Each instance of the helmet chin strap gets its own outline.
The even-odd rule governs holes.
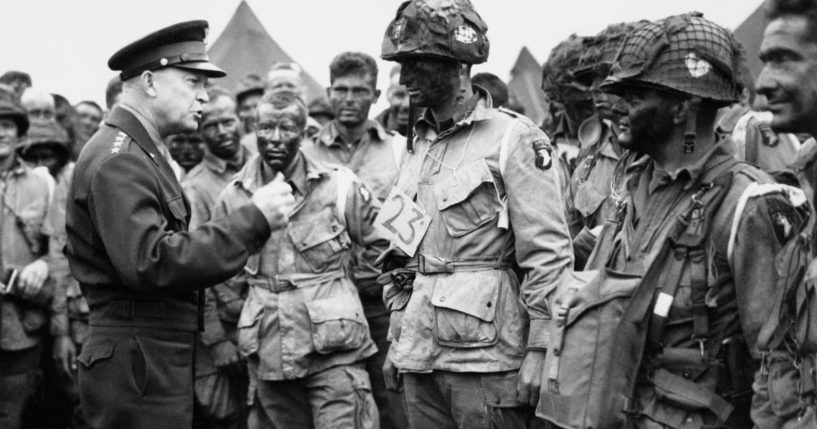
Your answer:
[[[700,97],[695,96],[690,99],[689,106],[686,115],[686,124],[684,136],[684,154],[690,154],[694,152],[696,143],[696,134],[698,113],[700,109],[701,101]]]
[[[411,101],[409,99],[409,107],[408,122],[406,130],[406,136],[407,152],[413,155],[414,151],[414,132],[413,128],[416,120],[415,115],[415,109]]]

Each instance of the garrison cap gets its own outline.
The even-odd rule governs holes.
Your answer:
[[[166,67],[173,67],[191,70],[201,73],[209,77],[221,77],[226,76],[226,72],[209,62],[204,41],[208,31],[208,23],[202,19],[175,24],[152,33],[124,47],[111,56],[107,63],[111,70],[120,71],[120,77],[124,81],[136,76],[147,70],[155,70]]]

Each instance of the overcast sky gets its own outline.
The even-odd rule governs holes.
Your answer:
[[[106,67],[107,58],[122,46],[164,26],[191,19],[207,19],[210,24],[210,42],[217,38],[239,4],[240,0],[0,0],[0,40],[4,44],[0,54],[0,72],[13,69],[26,71],[32,75],[35,86],[50,92],[61,93],[74,103],[83,99],[92,99],[103,104],[105,83],[115,74]],[[657,18],[693,10],[701,11],[708,18],[729,28],[738,26],[763,1],[759,0],[472,0],[477,10],[487,23],[491,49],[488,62],[475,68],[473,73],[487,71],[506,79],[521,48],[527,46],[541,64],[553,46],[571,34],[590,35],[597,33],[609,23]],[[328,84],[328,62],[338,53],[348,50],[362,51],[379,58],[381,41],[387,24],[393,17],[400,0],[248,0],[250,6],[278,44],[320,82]],[[381,87],[385,88],[391,63],[381,61]]]

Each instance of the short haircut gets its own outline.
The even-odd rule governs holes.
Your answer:
[[[375,89],[378,75],[378,67],[373,57],[364,53],[358,52],[345,52],[336,56],[330,64],[330,84],[334,82],[336,78],[352,75],[358,75],[362,76],[369,75],[369,79],[372,84],[372,88]]]
[[[103,113],[104,112],[102,108],[95,102],[91,100],[83,100],[75,104],[75,108],[79,106],[80,105],[87,105],[91,106],[96,109],[101,113]]]
[[[212,86],[207,89],[207,94],[210,100],[214,100],[220,97],[226,97],[230,99],[235,103],[236,101],[234,94],[226,89],[222,87],[218,86]]]
[[[0,83],[4,83],[9,84],[15,81],[21,81],[25,82],[28,86],[32,86],[32,80],[29,74],[21,71],[16,71],[12,70],[4,73],[0,78]]]
[[[116,98],[122,93],[123,89],[123,83],[121,79],[117,73],[108,83],[106,87],[105,94],[105,100],[108,111],[111,109],[116,101]]]
[[[765,11],[768,18],[772,20],[785,16],[802,16],[808,19],[811,41],[817,43],[817,0],[767,0],[765,4]]]
[[[481,87],[487,90],[491,96],[494,106],[499,107],[507,105],[509,98],[509,93],[507,85],[498,77],[496,75],[489,73],[477,73],[472,78],[472,83]]]
[[[303,75],[303,70],[298,64],[290,62],[276,62],[269,67],[268,73],[273,71],[280,70],[290,70],[295,72],[299,75]]]
[[[296,123],[301,129],[305,128],[308,115],[308,109],[303,99],[297,94],[291,91],[285,90],[280,90],[276,91],[266,92],[262,97],[258,104],[259,112],[261,105],[270,105],[277,110],[283,110],[296,105],[299,115]]]

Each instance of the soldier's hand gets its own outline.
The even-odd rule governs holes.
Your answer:
[[[398,391],[400,383],[400,375],[397,369],[394,365],[392,361],[387,357],[384,362],[383,369],[383,375],[386,388],[391,391]]]
[[[517,391],[517,399],[519,403],[532,406],[536,406],[538,402],[542,377],[544,376],[544,367],[546,352],[542,351],[528,351],[519,371]]]
[[[253,195],[251,201],[266,217],[272,229],[277,229],[285,225],[292,210],[295,204],[295,200],[292,194],[292,189],[290,185],[283,181],[273,180],[273,181],[257,189]]]
[[[215,344],[210,347],[211,356],[217,369],[220,371],[234,375],[238,375],[243,369],[241,358],[238,348],[231,341],[227,340]]]
[[[48,264],[44,261],[39,259],[25,266],[21,271],[18,282],[20,294],[24,297],[32,297],[37,295],[42,288],[49,273]]]
[[[74,373],[77,369],[76,358],[76,348],[74,343],[68,335],[60,335],[55,338],[53,356],[56,361],[64,373],[72,379],[74,378]]]

